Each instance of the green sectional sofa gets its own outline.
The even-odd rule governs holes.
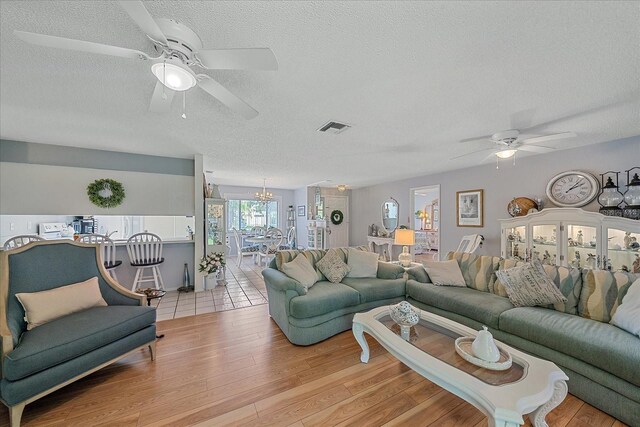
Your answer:
[[[479,330],[485,324],[497,339],[531,354],[556,363],[570,377],[569,388],[571,393],[631,426],[640,426],[640,338],[608,323],[611,315],[636,277],[627,273],[596,272],[549,266],[544,268],[567,299],[567,303],[546,307],[513,307],[495,274],[498,269],[514,266],[517,262],[496,257],[457,253],[448,253],[448,259],[457,259],[467,287],[445,287],[432,285],[424,268],[415,266],[406,272],[397,265],[380,262],[376,279],[345,279],[339,284],[321,281],[306,291],[299,283],[280,272],[275,261],[263,273],[268,293],[270,314],[291,342],[300,345],[313,344],[351,328],[353,315],[378,306],[393,304],[405,299],[417,307]],[[314,264],[323,256],[324,251],[304,251]],[[595,285],[594,278],[605,282],[604,291]],[[604,300],[604,309],[596,303]],[[284,258],[290,260],[295,252]],[[598,292],[606,292],[601,299]]]
[[[53,241],[34,242],[17,249],[0,253],[0,335],[2,346],[0,393],[1,400],[9,409],[11,427],[18,427],[25,405],[122,358],[128,354],[141,348],[149,347],[153,360],[156,340],[155,308],[146,306],[146,299],[143,295],[135,294],[116,283],[104,269],[98,246],[59,240]],[[24,309],[16,297],[16,293],[29,293],[43,291],[83,281],[97,276],[101,295],[108,305],[95,307],[69,314],[29,330],[24,319],[25,315]]]

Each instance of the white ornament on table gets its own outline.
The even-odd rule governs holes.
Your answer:
[[[497,362],[500,358],[500,352],[494,341],[493,337],[486,326],[483,326],[483,330],[479,331],[476,338],[472,344],[472,350],[475,356],[483,360],[490,362]]]

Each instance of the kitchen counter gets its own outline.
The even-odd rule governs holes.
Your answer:
[[[194,240],[193,239],[183,238],[169,238],[167,239],[163,239],[162,241],[163,245],[176,244],[193,244]],[[118,240],[114,240],[115,245],[118,246],[126,246],[127,240],[123,239],[116,239]]]

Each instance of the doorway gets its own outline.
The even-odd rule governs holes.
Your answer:
[[[428,260],[440,260],[440,219],[441,215],[440,208],[440,185],[431,185],[429,186],[410,188],[410,221],[411,227],[415,232],[415,244],[412,249],[415,262],[420,262]]]
[[[327,222],[328,229],[327,244],[326,248],[349,247],[349,225],[348,196],[341,196],[325,195],[324,198],[325,218],[329,218]],[[330,219],[331,213],[335,210],[340,210],[343,214],[343,221],[338,225],[333,224]]]

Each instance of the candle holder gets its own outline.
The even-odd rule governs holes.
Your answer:
[[[601,177],[601,191],[597,199],[597,200],[601,207],[598,211],[603,215],[619,217],[623,217],[623,211],[620,206],[624,199],[623,194],[618,189],[618,180],[619,172],[613,171],[608,171],[600,175]],[[615,177],[615,182],[614,184],[613,177]],[[605,181],[605,176],[606,178],[606,184]]]
[[[623,209],[623,217],[638,220],[640,219],[640,177],[636,171],[631,178],[631,171],[638,169],[640,172],[640,167],[634,167],[626,171],[627,177],[627,189],[624,194],[624,200],[626,205]]]

